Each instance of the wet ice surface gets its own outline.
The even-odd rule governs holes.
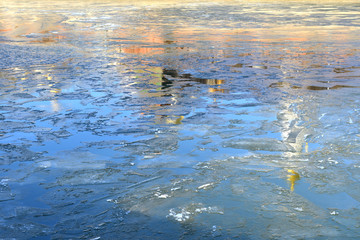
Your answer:
[[[187,3],[163,2],[159,4],[148,2],[130,3],[117,1],[38,2],[34,4],[17,1],[0,5],[0,165],[0,239],[66,239],[73,238],[96,239],[235,239],[356,239],[360,234],[360,119],[359,115],[360,77],[360,31],[359,4],[351,1],[340,3],[327,1],[289,2],[213,2]]]

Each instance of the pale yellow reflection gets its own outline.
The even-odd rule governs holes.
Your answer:
[[[53,112],[57,112],[61,110],[61,106],[57,100],[52,100],[51,103],[51,107]]]
[[[178,125],[182,124],[182,120],[186,117],[182,116],[168,115],[156,115],[154,119],[154,123],[157,124],[163,124],[174,125]]]
[[[296,181],[300,180],[300,174],[295,171],[291,169],[287,170],[289,174],[290,173],[292,174],[287,175],[287,180],[289,181],[290,185],[290,190],[293,191],[294,191],[294,188]]]
[[[177,124],[177,125],[182,123],[182,121],[184,118],[184,116],[181,116],[175,119],[167,118],[166,121],[167,124]]]

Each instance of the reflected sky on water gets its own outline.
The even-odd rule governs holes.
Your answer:
[[[360,215],[360,118],[359,114],[360,78],[360,4],[355,1],[181,1],[49,1],[7,1],[0,4],[0,238],[34,239],[350,239],[359,237]]]

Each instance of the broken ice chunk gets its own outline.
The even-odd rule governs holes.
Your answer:
[[[222,210],[215,206],[204,207],[201,203],[193,203],[181,208],[173,209],[175,208],[173,208],[169,210],[169,214],[167,216],[179,222],[185,222],[192,219],[195,216],[201,213],[221,214],[225,214]]]
[[[241,139],[233,139],[229,141],[227,141],[223,143],[223,147],[228,148],[242,149],[246,149],[252,151],[272,151],[289,152],[293,152],[295,151],[290,145],[280,141],[276,139],[266,138],[245,138]]]
[[[154,195],[160,199],[165,199],[170,197],[170,195],[168,194],[161,194],[160,192],[156,192],[158,193],[154,193],[156,194]]]
[[[204,184],[198,187],[198,189],[205,189],[205,190],[213,187],[214,185],[214,183],[206,183],[208,184]]]
[[[296,207],[293,209],[299,212],[303,212],[304,211],[302,207]]]

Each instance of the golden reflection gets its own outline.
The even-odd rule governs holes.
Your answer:
[[[156,115],[154,119],[154,123],[157,124],[177,125],[178,125],[182,124],[182,120],[186,117],[183,116],[167,115]],[[142,114],[144,114],[143,112]]]
[[[52,93],[60,93],[61,91],[61,89],[54,89],[56,88],[52,89],[49,91]]]
[[[220,85],[225,83],[225,82],[224,80],[216,79],[205,79],[201,82],[208,85]]]
[[[209,87],[208,92],[213,93],[219,93],[217,92],[224,93],[228,93],[228,90],[219,88],[210,88]]]
[[[184,116],[181,116],[175,119],[166,118],[166,123],[169,124],[175,124],[177,125],[182,124],[182,120],[184,119]]]
[[[300,176],[299,173],[298,173],[291,169],[287,170],[289,174],[290,172],[291,174],[287,175],[288,178],[287,179],[290,183],[290,190],[293,191],[294,191],[294,186],[296,181],[300,180]]]

